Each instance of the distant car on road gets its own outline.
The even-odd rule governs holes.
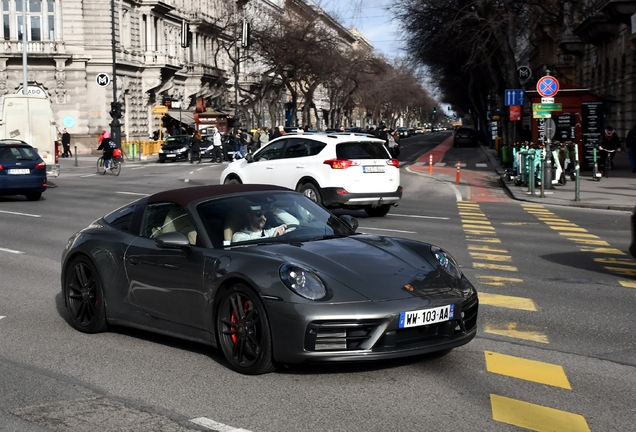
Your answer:
[[[177,136],[171,136],[167,138],[159,151],[158,157],[158,161],[163,164],[166,161],[187,161],[189,156],[190,149],[189,145],[190,135],[179,135]]]
[[[319,134],[285,135],[269,142],[268,145],[245,157],[228,165],[221,175],[220,182],[224,184],[268,184],[286,187],[300,192],[315,202],[328,208],[362,209],[371,217],[384,217],[401,198],[402,192],[400,181],[399,161],[391,157],[384,140],[377,139],[362,133],[330,133]]]
[[[409,129],[405,127],[398,127],[397,130],[401,138],[409,137],[411,134],[409,131]]]
[[[454,141],[453,141],[455,148],[463,145],[472,146],[477,146],[477,135],[475,130],[471,128],[465,127],[460,127],[455,130],[454,137]]]
[[[0,141],[0,195],[25,195],[29,201],[36,201],[40,199],[42,194],[47,188],[47,166],[36,150],[28,144],[20,140],[10,139],[4,139]]]

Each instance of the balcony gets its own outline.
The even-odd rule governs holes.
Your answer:
[[[579,55],[577,56],[583,55],[584,51],[584,45],[579,37],[571,34],[564,34],[557,42],[558,47],[564,54]]]
[[[619,28],[619,24],[608,20],[603,14],[596,14],[588,17],[573,29],[573,33],[580,38],[583,43],[596,45],[600,45],[604,42],[614,37],[618,32]]]
[[[187,74],[190,76],[199,76],[209,78],[214,78],[219,77],[223,75],[223,71],[215,67],[209,65],[196,63],[189,63],[186,67]]]
[[[181,60],[177,57],[171,56],[164,53],[152,51],[146,51],[144,57],[146,66],[156,66],[168,68],[177,70],[182,68],[183,64]]]
[[[617,23],[621,23],[629,25],[631,22],[631,16],[636,13],[636,2],[632,0],[608,0],[600,3],[600,9],[611,22]]]
[[[63,42],[53,41],[27,41],[27,55],[37,55],[48,56],[58,54],[65,54],[65,46]],[[9,41],[5,40],[3,43],[4,51],[4,55],[22,55],[23,51],[23,41],[13,40]]]

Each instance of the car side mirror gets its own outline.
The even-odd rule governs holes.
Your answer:
[[[342,221],[350,228],[355,232],[358,228],[359,224],[356,218],[355,218],[350,215],[343,215],[338,218]]]
[[[156,237],[155,242],[156,245],[161,248],[190,248],[191,246],[189,241],[187,237],[183,234],[179,232],[169,232],[160,235]]]
[[[253,154],[249,153],[246,155],[245,156],[245,160],[249,163],[253,162],[254,161]]]

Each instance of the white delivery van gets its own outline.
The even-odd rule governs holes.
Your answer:
[[[23,141],[35,148],[47,166],[47,176],[54,177],[59,176],[60,171],[58,151],[57,130],[50,99],[47,95],[25,94],[8,94],[0,97],[0,139],[18,139]]]

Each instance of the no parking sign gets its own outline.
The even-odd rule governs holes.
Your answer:
[[[543,97],[550,98],[554,97],[557,93],[559,89],[559,83],[557,79],[551,76],[544,76],[538,80],[536,88],[538,93]]]

